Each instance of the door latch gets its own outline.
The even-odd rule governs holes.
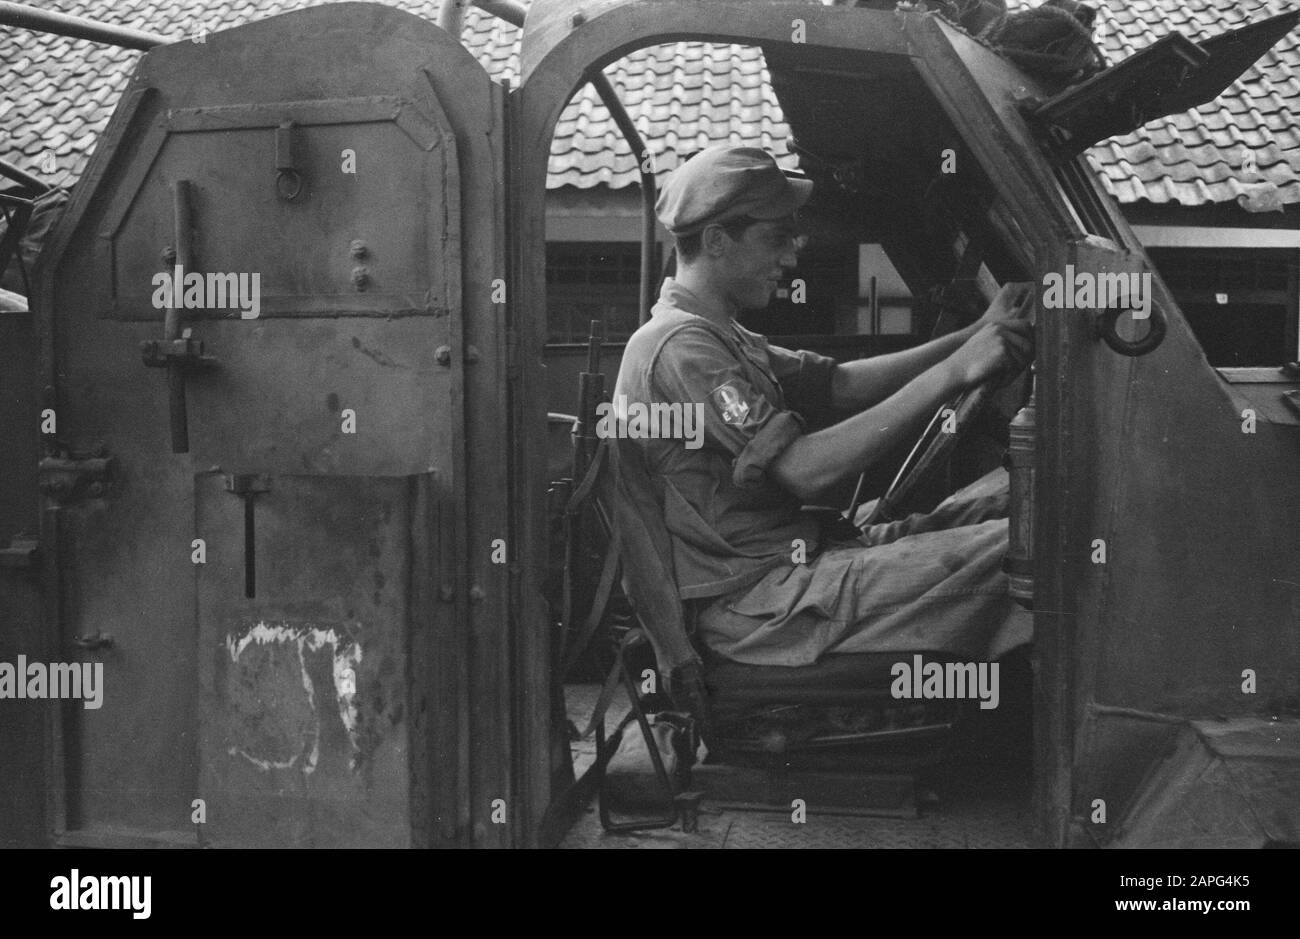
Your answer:
[[[257,474],[230,474],[225,477],[225,490],[244,499],[245,598],[253,599],[256,594],[255,513],[255,496],[271,491],[269,476]]]
[[[38,465],[38,485],[42,493],[58,504],[66,504],[104,496],[108,491],[113,458],[105,455],[98,455],[93,457],[61,456],[52,456],[41,459]]]
[[[164,368],[167,376],[170,438],[172,453],[188,453],[188,429],[186,395],[186,372],[193,368],[214,365],[215,359],[204,354],[202,341],[190,338],[189,329],[183,329],[184,308],[182,296],[173,296],[164,318],[164,334],[162,340],[150,340],[140,343],[145,366]],[[178,275],[193,268],[192,234],[193,226],[190,181],[182,179],[175,182],[173,188],[173,221],[175,245],[164,254],[169,258],[173,252]]]

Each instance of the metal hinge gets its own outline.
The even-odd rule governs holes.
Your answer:
[[[60,451],[62,455],[45,457],[38,463],[38,483],[40,491],[56,503],[65,504],[103,497],[108,491],[114,460],[99,446],[93,456]]]

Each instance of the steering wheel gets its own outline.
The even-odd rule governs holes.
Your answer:
[[[863,526],[896,520],[897,508],[904,503],[944,465],[961,437],[989,405],[995,392],[1010,381],[1004,373],[992,377],[958,395],[938,408],[909,452],[887,490],[878,500]],[[853,524],[859,506],[867,475],[865,469],[859,477],[845,519]],[[990,302],[997,291],[996,284],[990,277],[981,287],[986,300]],[[950,418],[955,426],[955,431],[945,431],[943,427]],[[1033,304],[1029,304],[1024,315],[1032,315]]]
[[[863,524],[867,525],[897,520],[897,510],[946,462],[964,432],[970,427],[987,407],[997,389],[1009,381],[1003,373],[967,390],[940,407],[920,435],[885,493],[879,500]],[[1117,323],[1124,309],[1102,310],[1094,319],[1095,332],[1112,349],[1122,355],[1133,357],[1147,354],[1160,345],[1167,331],[1167,315],[1161,302],[1152,303],[1147,334],[1133,341],[1119,335]],[[854,522],[867,476],[865,469],[859,478],[849,508],[843,517],[850,523]],[[980,291],[990,303],[997,289],[992,277],[981,270]],[[954,421],[956,431],[943,432],[946,413]]]
[[[946,462],[960,438],[987,406],[994,392],[1003,383],[997,379],[991,379],[958,395],[938,409],[916,441],[884,495],[880,497],[862,526],[896,520],[896,510]],[[867,475],[865,471],[860,476],[846,517],[851,523],[856,514]],[[955,431],[943,431],[949,413],[956,427]]]

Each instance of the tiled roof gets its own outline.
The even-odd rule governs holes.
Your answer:
[[[1211,105],[1152,122],[1133,134],[1101,143],[1088,153],[1110,190],[1123,204],[1142,200],[1189,205],[1237,201],[1300,203],[1300,76],[1300,37],[1292,33]],[[787,167],[796,164],[784,145],[787,131],[759,49],[708,45],[677,43],[636,51],[605,71],[656,156],[656,169],[663,174],[676,165],[675,154],[722,142],[766,147]],[[70,182],[80,174],[140,53],[90,42],[0,27],[0,62],[5,63],[5,96],[0,101],[0,153],[9,161],[57,181]],[[1284,8],[1256,0],[1109,0],[1101,11],[1104,50],[1111,62],[1119,61],[1174,28],[1197,40]],[[595,93],[588,86],[565,109],[555,131],[548,187],[620,188],[638,181],[636,161]],[[197,13],[179,0],[47,0],[42,7],[163,34],[189,35],[199,22],[210,32],[317,4],[322,0],[206,0]],[[462,36],[469,49],[496,79],[517,83],[519,30],[477,9],[467,10]],[[393,0],[392,5],[436,21],[439,0]],[[1259,175],[1253,177],[1240,168],[1246,147],[1253,149]],[[46,153],[54,155],[55,173],[41,171]],[[1038,3],[1010,0],[1013,9]]]
[[[1294,31],[1279,42],[1211,104],[1150,122],[1132,134],[1103,141],[1088,152],[1089,162],[1102,172],[1107,188],[1123,203],[1141,201],[1195,205],[1236,201],[1252,209],[1300,202],[1300,76],[1300,31]],[[1291,3],[1260,0],[1111,0],[1099,10],[1103,50],[1111,63],[1117,62],[1175,30],[1196,41],[1293,8]],[[1242,167],[1249,149],[1258,172]]]

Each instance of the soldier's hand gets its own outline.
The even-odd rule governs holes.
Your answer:
[[[1035,284],[1031,282],[1008,282],[1003,284],[985,312],[976,323],[977,329],[989,324],[1020,320],[1027,317],[1035,300]]]
[[[1001,373],[1017,374],[1032,360],[1034,344],[1033,325],[1026,319],[1000,316],[990,321],[982,320],[975,332],[952,356],[950,360],[963,387],[971,387],[993,378]]]

